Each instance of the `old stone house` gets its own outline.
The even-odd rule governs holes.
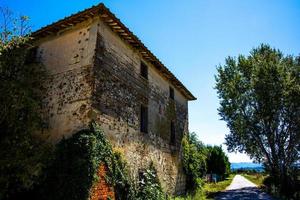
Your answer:
[[[147,166],[152,160],[156,167],[163,188],[170,194],[181,193],[185,187],[185,178],[182,168],[180,156],[182,134],[188,133],[188,101],[196,99],[185,87],[147,48],[121,21],[102,4],[93,7],[72,15],[38,30],[32,35],[36,38],[37,56],[47,68],[49,77],[46,81],[47,93],[44,99],[45,111],[49,124],[48,130],[51,141],[57,142],[63,137],[68,137],[79,130],[86,127],[92,119],[98,122],[113,145],[115,149],[123,153],[133,175],[137,176],[139,170]]]

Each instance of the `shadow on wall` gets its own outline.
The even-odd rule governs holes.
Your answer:
[[[220,193],[215,199],[218,200],[255,200],[276,200],[264,192],[259,189],[255,187],[246,187],[244,188],[233,190],[228,190]]]
[[[186,178],[184,174],[185,173],[180,171],[180,173],[178,173],[176,177],[175,190],[175,194],[177,195],[181,195],[185,194],[186,190],[185,191],[186,185]],[[180,170],[182,170],[181,167]]]

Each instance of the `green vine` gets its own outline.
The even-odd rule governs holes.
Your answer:
[[[151,163],[148,169],[144,170],[140,175],[140,179],[138,182],[138,188],[137,195],[136,199],[141,200],[147,199],[148,200],[162,200],[166,199],[166,198],[162,190],[157,174],[156,170],[153,164],[154,163]]]
[[[100,164],[102,163],[106,165],[108,169],[106,181],[115,188],[116,199],[132,199],[133,193],[131,189],[131,185],[126,170],[126,165],[119,154],[113,152],[112,147],[105,137],[102,130],[94,123],[92,123],[89,129],[85,129],[78,132],[68,139],[63,139],[57,146],[55,154],[55,158],[48,170],[47,178],[44,186],[41,190],[41,193],[45,199],[60,200],[58,199],[71,200],[81,200],[88,199],[90,196],[91,189],[98,180],[97,171]]]
[[[92,123],[89,129],[85,129],[78,132],[68,139],[64,139],[57,145],[54,158],[47,171],[47,177],[44,184],[39,191],[39,199],[64,200],[85,200],[90,198],[91,192],[93,187],[99,180],[97,173],[99,166],[103,163],[107,168],[106,181],[109,185],[113,186],[117,200],[140,200],[145,199],[152,200],[160,200],[165,199],[156,171],[152,163],[149,168],[142,172],[139,181],[136,183],[129,178],[129,174],[127,170],[127,166],[120,153],[114,152],[110,143],[105,137],[103,132],[97,124]]]

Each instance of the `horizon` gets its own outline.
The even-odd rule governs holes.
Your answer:
[[[270,3],[258,1],[242,1],[234,0],[229,2],[209,1],[190,1],[184,4],[179,1],[160,1],[142,2],[135,0],[126,1],[126,5],[115,0],[95,1],[76,1],[71,3],[59,1],[59,7],[56,1],[45,0],[42,4],[36,0],[20,1],[14,0],[3,0],[1,6],[6,6],[16,13],[28,15],[33,26],[33,31],[82,10],[103,2],[134,34],[138,36],[141,40],[196,97],[196,101],[189,102],[189,131],[197,133],[199,139],[207,145],[222,145],[224,150],[224,136],[229,132],[225,122],[221,121],[217,110],[219,103],[216,92],[213,88],[215,84],[214,76],[216,72],[216,66],[224,64],[225,58],[229,56],[248,55],[251,50],[262,43],[266,43],[280,50],[285,54],[299,55],[300,51],[300,2],[294,1],[274,1]],[[253,162],[246,154],[227,153],[231,163]],[[47,13],[40,10],[54,11]]]

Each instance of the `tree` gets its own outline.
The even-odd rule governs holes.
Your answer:
[[[21,193],[30,190],[40,181],[41,173],[50,154],[51,150],[50,145],[45,144],[41,138],[41,134],[38,134],[44,124],[41,116],[42,98],[42,83],[45,73],[44,67],[38,63],[33,61],[30,56],[32,48],[27,16],[15,17],[9,9],[0,7],[0,78],[1,83],[0,92],[0,175],[0,199],[6,199],[17,198],[16,196]]]
[[[258,162],[263,162],[277,184],[283,189],[283,186],[287,186],[294,180],[291,175],[294,165],[300,159],[300,57],[286,56],[278,50],[272,48],[268,45],[262,45],[252,50],[249,56],[240,55],[239,58],[227,57],[225,65],[217,67],[218,72],[216,79],[216,87],[220,101],[219,113],[222,119],[226,122],[231,132],[226,137],[226,142],[229,151],[236,151],[245,152]]]
[[[183,153],[183,164],[185,172],[187,176],[187,185],[188,189],[192,191],[199,187],[201,183],[201,179],[206,172],[206,148],[204,144],[200,141],[198,139],[195,133],[192,133],[188,136],[190,137],[186,136],[182,139]]]
[[[223,178],[230,173],[230,164],[228,158],[222,148],[222,146],[207,146],[207,152],[208,150],[207,157],[207,172],[210,173],[214,173],[219,175],[223,177]]]

